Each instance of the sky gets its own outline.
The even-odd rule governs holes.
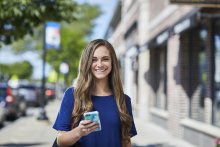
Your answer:
[[[95,27],[93,31],[93,35],[92,35],[91,39],[103,38],[108,27],[110,20],[111,19],[115,8],[117,3],[120,0],[77,0],[77,2],[82,3],[86,2],[87,3],[92,4],[96,4],[100,6],[101,10],[104,13],[98,17],[95,21],[96,26]]]
[[[118,0],[77,0],[78,3],[83,3],[85,2],[91,4],[96,4],[100,6],[101,10],[103,13],[94,21],[95,25],[92,36],[89,38],[94,39],[99,38],[103,38],[108,27],[110,20],[112,16]],[[12,54],[10,50],[11,50],[10,47],[8,47],[1,50],[0,51],[0,63],[11,63],[20,61],[24,60],[28,60],[33,65],[34,69],[33,78],[36,79],[40,79],[42,76],[42,62],[38,55],[35,53],[30,51],[18,56],[19,55]],[[46,73],[49,73],[50,68],[48,64],[46,67]]]

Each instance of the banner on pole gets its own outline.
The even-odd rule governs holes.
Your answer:
[[[60,24],[56,22],[47,22],[45,25],[45,49],[60,49],[60,44],[61,40],[60,33]]]

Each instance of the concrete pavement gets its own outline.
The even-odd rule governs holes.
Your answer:
[[[0,147],[51,147],[52,144],[56,136],[56,131],[52,129],[52,126],[56,116],[59,108],[60,102],[59,100],[54,100],[56,101],[50,102],[45,108],[50,121],[41,121],[37,120],[37,118],[39,111],[34,111],[32,115],[18,119],[18,120],[0,130]],[[168,132],[156,125],[150,122],[144,122],[136,118],[135,117],[135,122],[138,133],[138,135],[132,138],[133,147],[196,147],[182,140],[172,137]]]
[[[136,127],[138,134],[138,135],[132,138],[132,141],[133,147],[197,147],[193,145],[185,141],[174,137],[168,132],[164,129],[156,125],[151,122],[145,122],[139,119],[135,118],[134,117]]]
[[[52,126],[59,108],[59,101],[53,101],[55,102],[51,102],[45,107],[48,117],[49,117],[49,121],[41,121],[37,120],[37,115],[38,117],[39,111],[37,110],[33,111],[33,114],[29,116],[21,118],[17,120],[11,124],[5,127],[0,130],[0,147],[51,147],[54,140],[56,136],[56,131],[52,129]]]

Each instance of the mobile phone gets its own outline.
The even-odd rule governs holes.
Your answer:
[[[92,120],[90,121],[95,122],[99,124],[99,128],[98,128],[94,131],[101,131],[101,124],[100,120],[99,113],[98,111],[93,111],[89,112],[85,112],[84,115],[84,120]]]

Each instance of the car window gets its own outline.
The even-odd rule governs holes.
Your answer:
[[[29,89],[32,90],[37,88],[33,86],[21,86],[19,88],[25,89]]]
[[[0,87],[0,100],[1,102],[4,98],[5,100],[6,94],[7,96],[7,92],[6,88],[2,87]]]

